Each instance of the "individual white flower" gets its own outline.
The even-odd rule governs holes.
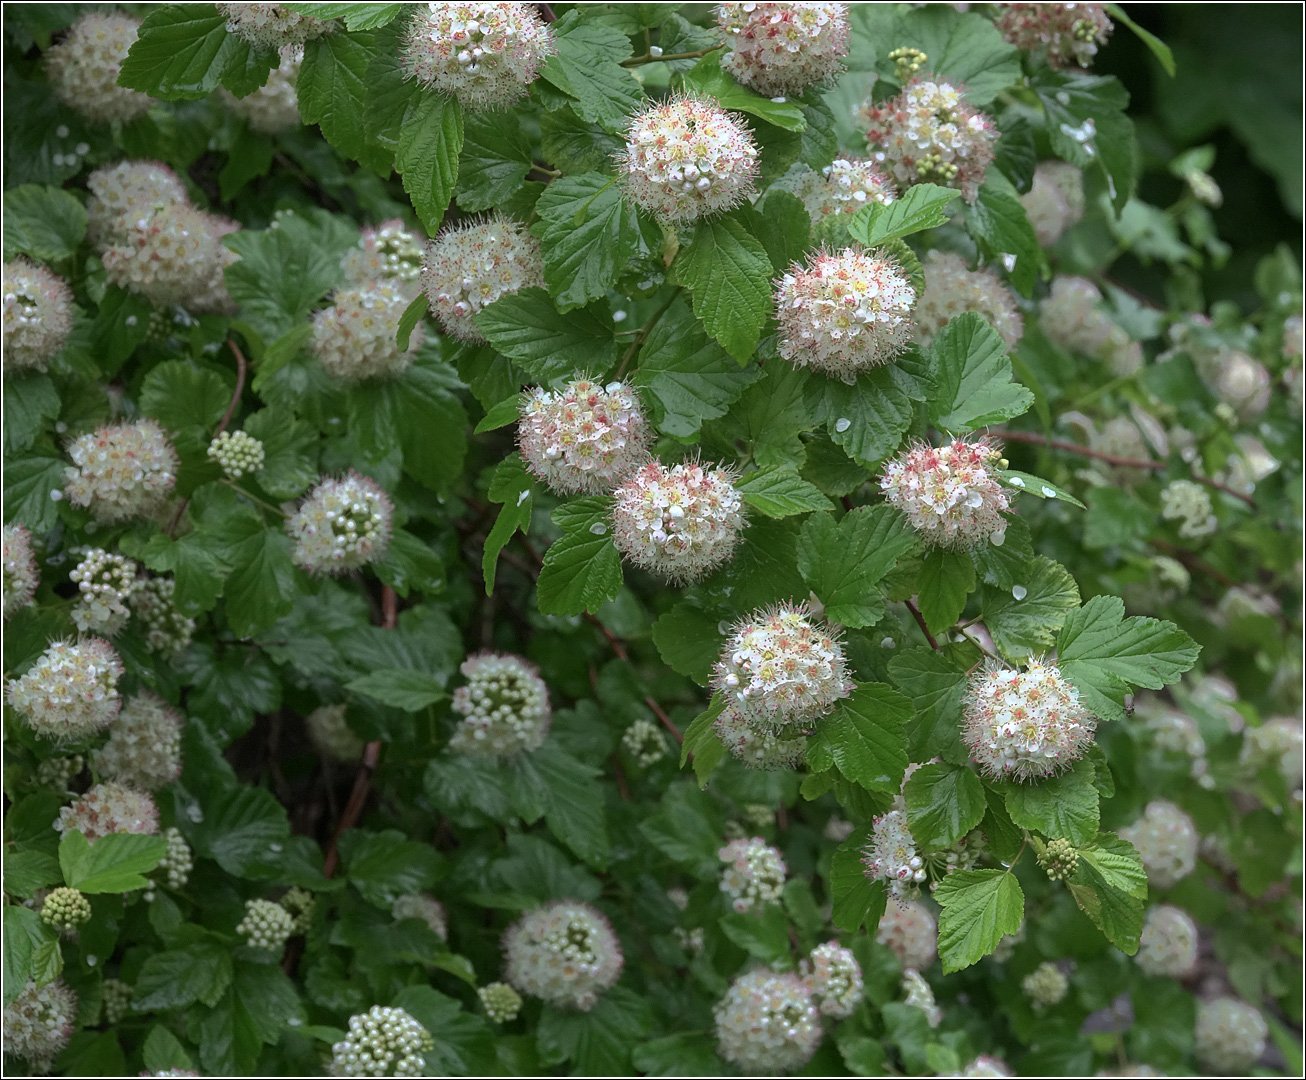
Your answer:
[[[140,20],[118,11],[84,13],[76,20],[63,39],[49,48],[44,55],[45,68],[53,91],[62,103],[93,122],[102,123],[117,121],[128,123],[144,115],[155,102],[146,94],[117,85],[120,71],[130,48],[137,40]]]
[[[225,475],[232,479],[239,479],[242,475],[259,471],[263,466],[265,459],[265,450],[263,442],[243,431],[231,432],[225,430],[212,440],[207,450],[207,456],[221,467]]]
[[[1151,886],[1158,889],[1169,889],[1194,869],[1197,855],[1198,835],[1191,818],[1173,803],[1162,799],[1155,799],[1148,803],[1143,816],[1131,825],[1118,831],[1120,838],[1128,841],[1138,850]]]
[[[95,785],[71,804],[62,808],[53,826],[60,833],[73,830],[80,830],[91,844],[103,836],[120,833],[155,835],[159,832],[158,810],[153,800],[148,794],[117,783],[106,782]]]
[[[573,1008],[588,1012],[602,994],[617,981],[624,963],[621,947],[606,917],[592,905],[577,901],[560,900],[548,903],[525,914],[504,932],[505,978],[521,993],[536,997],[558,1008]]]
[[[459,668],[468,682],[454,691],[451,707],[464,718],[450,740],[449,749],[457,753],[480,754],[505,757],[538,749],[545,741],[551,722],[548,688],[533,664],[518,656],[485,652],[469,656]]]
[[[1268,720],[1258,727],[1247,727],[1240,754],[1240,763],[1247,767],[1256,768],[1272,765],[1279,769],[1290,792],[1295,792],[1303,786],[1303,724],[1297,717],[1277,717]]]
[[[819,1003],[820,1013],[839,1019],[850,1017],[864,998],[863,974],[852,951],[832,941],[816,947],[810,955],[811,972],[804,978],[808,990]]]
[[[728,896],[735,911],[741,913],[749,911],[754,905],[778,902],[781,897],[787,870],[782,854],[760,838],[732,840],[718,851],[718,858],[725,864],[720,877],[720,890]]]
[[[661,221],[671,223],[687,222],[729,210],[753,193],[758,169],[758,149],[747,126],[713,100],[684,95],[650,104],[632,118],[624,148],[615,157],[619,178],[627,197]]]
[[[236,310],[225,285],[224,269],[239,258],[221,242],[223,237],[240,228],[236,222],[200,210],[186,203],[172,203],[134,221],[128,231],[100,251],[108,282],[141,295],[157,308],[179,305],[189,311],[231,314]]]
[[[157,161],[140,160],[120,162],[98,168],[90,174],[86,183],[92,195],[87,203],[88,221],[88,238],[99,252],[127,241],[135,229],[144,227],[156,212],[166,207],[188,204],[189,197],[186,187],[171,168]]]
[[[93,752],[92,761],[98,776],[144,790],[156,790],[176,781],[182,772],[181,740],[185,716],[151,691],[142,690],[127,701],[109,729],[109,737],[104,746]]]
[[[509,1023],[517,1017],[522,1005],[522,998],[511,985],[501,982],[494,982],[478,988],[477,994],[488,1018],[495,1023]]]
[[[321,706],[310,713],[305,719],[310,740],[321,755],[335,761],[348,764],[355,763],[361,758],[365,745],[363,740],[352,731],[347,722],[347,706],[342,703]]]
[[[1021,988],[1031,1000],[1036,1010],[1042,1009],[1056,1005],[1064,999],[1069,989],[1069,980],[1054,962],[1044,961],[1021,981]]]
[[[112,554],[101,548],[92,548],[87,551],[70,575],[70,579],[79,589],[78,600],[70,615],[82,634],[99,634],[113,638],[123,627],[131,615],[126,603],[135,587],[137,568],[133,561],[117,554]]]
[[[727,703],[726,707],[713,723],[713,730],[731,755],[747,767],[765,770],[779,770],[797,768],[803,763],[806,753],[806,739],[800,734],[793,738],[775,734],[763,727],[752,724],[735,704]]]
[[[820,1016],[804,981],[793,973],[778,974],[763,970],[755,970],[737,977],[722,1000],[714,1008],[718,1054],[746,1075],[796,1072],[812,1058],[822,1038]]]
[[[98,638],[88,638],[75,643],[55,641],[26,673],[8,683],[7,692],[8,702],[39,737],[64,742],[80,741],[108,726],[117,715],[121,704],[116,682],[125,672],[118,655],[108,643]]]
[[[291,46],[282,48],[279,65],[271,71],[267,83],[242,99],[226,92],[222,95],[227,107],[245,120],[251,130],[264,134],[273,135],[284,133],[300,126],[301,119],[298,107],[297,80],[303,56],[302,47]]]
[[[918,850],[909,826],[904,798],[896,795],[892,810],[873,818],[871,833],[861,855],[865,874],[871,881],[884,881],[891,895],[900,902],[918,897],[920,885],[927,880],[928,872],[923,855]]]
[[[358,244],[343,257],[341,267],[346,283],[359,287],[372,282],[387,281],[401,289],[409,302],[419,293],[424,257],[424,247],[418,235],[407,229],[401,219],[390,219],[375,227],[363,227]]]
[[[957,254],[930,250],[923,261],[925,287],[913,314],[916,342],[928,346],[950,320],[968,312],[977,312],[995,329],[1009,350],[1014,349],[1023,335],[1023,321],[1014,296],[994,270],[988,268],[968,269],[965,260]]]
[[[1198,930],[1192,919],[1180,908],[1164,904],[1153,907],[1147,912],[1141,933],[1139,948],[1135,958],[1139,968],[1149,975],[1183,978],[1192,973],[1196,966],[1198,955]]]
[[[266,3],[218,3],[217,7],[220,14],[228,18],[227,31],[236,34],[256,49],[264,52],[284,49],[288,46],[302,46],[305,42],[336,31],[339,23],[292,11],[282,4]]]
[[[98,521],[112,525],[151,514],[160,508],[175,486],[179,460],[163,429],[156,421],[146,418],[130,424],[109,425],[75,439],[67,448],[74,465],[65,469],[66,480],[64,495],[74,506],[87,507]]]
[[[935,918],[922,903],[896,903],[888,905],[880,920],[876,933],[876,941],[890,949],[895,955],[903,969],[923,970],[928,968],[937,957],[938,930]]]
[[[1198,1060],[1210,1073],[1221,1076],[1246,1075],[1265,1050],[1268,1027],[1260,1012],[1251,1005],[1231,997],[1222,997],[1199,1004],[1195,1031],[1195,1047]]]
[[[310,492],[297,511],[286,522],[286,530],[296,542],[293,558],[295,564],[312,573],[339,574],[373,562],[383,557],[389,545],[393,520],[393,505],[383,488],[373,480],[352,470],[342,478],[324,478]]]
[[[1050,294],[1040,305],[1039,325],[1049,339],[1061,347],[1102,361],[1115,376],[1123,376],[1137,371],[1142,362],[1141,346],[1132,340],[1124,329],[1116,325],[1098,306],[1102,300],[1102,294],[1093,283],[1082,277],[1059,276],[1053,282]]]
[[[1041,162],[1037,165],[1030,190],[1019,198],[1034,228],[1039,245],[1045,248],[1053,246],[1067,230],[1082,218],[1084,210],[1083,174],[1079,168],[1066,162],[1051,160]]]
[[[253,899],[246,902],[244,919],[236,926],[236,933],[243,938],[250,947],[280,955],[292,932],[294,919],[286,909],[276,902],[259,899]]]
[[[3,368],[7,374],[26,369],[45,370],[50,360],[62,350],[72,330],[73,294],[66,282],[47,268],[23,256],[3,264]]]
[[[400,286],[388,281],[375,281],[363,285],[336,290],[330,304],[313,315],[312,349],[329,376],[350,382],[371,379],[393,379],[408,369],[426,333],[420,322],[413,328],[407,349],[401,349],[396,339],[400,320],[411,298]]]
[[[32,603],[40,581],[38,565],[33,551],[30,532],[23,526],[18,524],[3,525],[2,559],[3,563],[3,618],[7,620]]]
[[[55,1059],[70,1042],[75,1028],[78,1006],[77,994],[59,978],[39,988],[30,978],[18,996],[3,1009],[3,1050],[6,1057],[10,1055],[25,1059],[35,1073],[41,1074],[49,1072]]]
[[[902,511],[917,534],[930,546],[946,549],[971,549],[988,543],[1001,546],[1008,525],[1004,514],[1010,507],[1009,497],[996,475],[1001,451],[982,437],[970,440],[956,438],[940,447],[917,444],[886,463],[879,485],[890,504]]]
[[[147,648],[167,659],[174,659],[189,646],[195,629],[195,621],[179,612],[174,604],[175,582],[172,578],[142,577],[137,580],[128,602],[143,631]]]
[[[448,940],[447,916],[443,905],[435,898],[426,892],[401,895],[394,900],[391,907],[392,917],[397,920],[410,919],[420,919],[443,942]]]
[[[1218,529],[1218,520],[1212,512],[1212,503],[1208,490],[1192,480],[1172,480],[1161,492],[1161,515],[1164,519],[1180,522],[1179,535],[1185,538],[1195,538],[1212,534]]]
[[[876,251],[865,252],[849,247],[836,252],[822,249],[810,254],[803,263],[795,262],[777,281],[774,295],[781,356],[799,367],[808,367],[851,384],[859,373],[889,362],[905,348],[912,331],[911,315],[917,296],[905,272],[891,255]]]
[[[645,718],[638,718],[629,725],[622,736],[622,746],[639,767],[648,768],[667,756],[666,740],[658,726]]]
[[[801,165],[794,186],[794,193],[802,200],[815,229],[826,218],[845,219],[864,206],[872,203],[886,205],[897,199],[896,187],[871,160],[862,158],[838,158],[818,171]]]
[[[930,1027],[936,1029],[943,1019],[943,1012],[938,1006],[929,983],[914,968],[903,971],[902,986],[905,1004],[918,1008],[924,1012]]]
[[[1070,65],[1086,68],[1090,66],[1100,46],[1105,44],[1113,26],[1106,14],[1106,5],[1091,3],[1028,3],[1016,2],[999,5],[998,29],[1009,43],[1036,56],[1045,58],[1052,68],[1057,69]]]
[[[432,1036],[414,1017],[401,1008],[374,1006],[366,1012],[349,1017],[347,1037],[332,1046],[333,1057],[328,1067],[330,1075],[338,1077],[388,1076],[399,1077],[418,1077],[426,1074],[424,1055],[435,1046]]]
[[[747,3],[732,2],[719,4],[716,9],[717,26],[723,34],[727,50],[720,65],[739,82],[768,97],[800,94],[808,86],[828,83],[843,71],[843,59],[848,53],[849,30],[848,5],[840,3]]]
[[[188,882],[193,866],[193,856],[192,851],[179,830],[173,826],[164,830],[163,836],[167,843],[167,850],[156,869],[156,873],[162,874],[168,887],[175,890],[184,887]]]
[[[102,981],[101,988],[101,998],[104,1011],[105,1024],[115,1025],[128,1014],[134,991],[130,985],[118,979],[109,978]]]

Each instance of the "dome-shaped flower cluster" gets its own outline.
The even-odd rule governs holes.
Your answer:
[[[919,886],[927,880],[928,874],[923,855],[919,851],[910,830],[904,798],[896,796],[891,810],[874,818],[872,822],[872,830],[862,854],[865,875],[872,881],[884,881],[891,895],[900,902],[913,899],[919,895]]]
[[[40,916],[43,922],[65,935],[74,935],[78,926],[90,920],[92,911],[90,903],[79,889],[67,887],[60,887],[52,890],[45,898],[40,911]]]
[[[622,736],[622,746],[639,767],[648,768],[667,756],[666,740],[658,726],[645,718],[638,718],[629,725]]]
[[[293,930],[294,918],[286,909],[276,902],[260,899],[253,899],[246,902],[244,919],[236,926],[236,933],[243,938],[250,947],[277,954],[281,953]]]
[[[1118,831],[1118,835],[1133,845],[1139,852],[1151,886],[1158,889],[1169,889],[1195,868],[1199,838],[1192,819],[1174,803],[1161,799],[1155,799],[1148,803],[1143,816],[1131,825]]]
[[[448,937],[447,915],[443,906],[437,899],[426,892],[399,895],[393,902],[391,908],[392,917],[397,920],[410,919],[418,919],[425,923],[434,934],[442,941],[447,941]]]
[[[1038,865],[1044,870],[1050,880],[1055,881],[1065,880],[1073,876],[1078,866],[1079,854],[1074,844],[1065,838],[1053,838],[1048,841],[1044,850],[1037,858]]]
[[[267,83],[242,99],[225,92],[222,97],[230,110],[245,120],[250,129],[263,134],[277,135],[291,130],[301,125],[297,94],[297,80],[303,56],[302,47],[282,47],[279,66],[271,70]]]
[[[787,871],[782,854],[762,839],[756,838],[732,840],[718,851],[718,858],[726,864],[721,873],[720,888],[730,900],[735,911],[741,913],[749,911],[755,903],[767,904],[780,901]]]
[[[36,781],[39,786],[58,789],[61,793],[66,793],[73,780],[82,773],[86,764],[85,756],[79,754],[67,756],[54,756],[41,762],[36,771]]]
[[[1271,378],[1267,369],[1244,351],[1236,349],[1222,349],[1209,353],[1199,352],[1195,358],[1197,371],[1209,389],[1240,421],[1248,422],[1260,416],[1268,406],[1271,392]]]
[[[861,969],[852,951],[832,941],[814,948],[810,956],[811,971],[805,978],[806,985],[813,998],[818,1001],[820,1013],[839,1019],[851,1016],[865,995]]]
[[[336,31],[339,25],[333,20],[326,20],[292,11],[284,5],[271,3],[218,3],[217,7],[220,14],[228,18],[227,31],[237,35],[259,51],[277,51],[289,46],[301,46],[306,42]]]
[[[212,440],[207,450],[207,457],[218,464],[226,476],[235,480],[247,473],[254,473],[262,469],[265,459],[265,450],[263,442],[243,431],[231,432],[225,430]]]
[[[138,579],[128,602],[144,635],[147,648],[167,659],[173,659],[189,646],[195,627],[195,621],[179,612],[174,604],[175,582],[172,578],[143,577]]]
[[[848,53],[849,23],[846,3],[748,3],[730,2],[717,5],[716,18],[728,49],[720,64],[739,82],[768,97],[798,94],[808,86],[827,83],[843,71],[843,59]]]
[[[182,772],[181,740],[184,718],[181,712],[150,691],[142,691],[127,700],[111,727],[107,743],[93,753],[92,760],[97,773],[108,779],[146,790],[156,790],[176,781]]]
[[[1082,218],[1085,205],[1082,171],[1075,166],[1063,161],[1049,160],[1038,163],[1030,190],[1020,198],[1041,247],[1051,247],[1072,226]]]
[[[424,1054],[435,1046],[432,1036],[414,1017],[401,1008],[374,1006],[368,1012],[350,1017],[346,1038],[332,1046],[333,1056],[329,1066],[330,1075],[337,1077],[420,1077],[426,1074]]]
[[[613,541],[620,552],[635,565],[677,583],[696,580],[730,560],[744,524],[741,497],[735,489],[733,473],[725,468],[705,468],[696,461],[667,467],[653,459],[623,483],[614,493],[613,520]]]
[[[651,104],[631,120],[624,148],[615,157],[623,190],[633,202],[666,223],[687,222],[729,210],[755,191],[758,149],[746,124],[713,101],[689,96],[681,96]]]
[[[895,955],[903,969],[923,970],[929,967],[937,957],[938,930],[935,918],[922,903],[900,903],[888,905],[880,920],[876,933],[876,941],[890,949]]]
[[[903,971],[902,986],[905,1004],[919,1009],[925,1013],[927,1022],[931,1028],[937,1028],[943,1018],[942,1010],[938,1006],[929,983],[914,968]]]
[[[503,982],[494,982],[478,988],[477,993],[487,1017],[495,1023],[508,1023],[515,1019],[519,1013],[522,1005],[522,998],[512,986]]]
[[[326,372],[334,378],[350,381],[394,378],[408,368],[424,339],[425,331],[420,322],[413,328],[407,350],[400,349],[396,339],[400,320],[411,299],[402,287],[389,281],[374,281],[363,285],[336,290],[329,305],[314,314],[311,347]]]
[[[718,1053],[721,1058],[746,1074],[768,1074],[797,1071],[812,1058],[822,1038],[820,1015],[803,980],[793,973],[779,974],[757,969],[737,977],[714,1010]]]
[[[446,333],[460,340],[482,344],[486,339],[473,320],[482,309],[503,297],[531,287],[544,287],[543,262],[539,241],[530,235],[519,222],[497,213],[486,220],[463,222],[443,228],[426,247],[421,280],[433,313]]]
[[[362,755],[365,745],[362,739],[353,732],[346,720],[347,708],[344,703],[321,706],[310,713],[305,720],[310,740],[319,753],[332,760],[344,763],[356,763]]]
[[[1036,1010],[1053,1006],[1061,1002],[1065,997],[1069,989],[1069,980],[1056,964],[1050,961],[1044,961],[1021,981],[1021,988],[1031,1000]]]
[[[374,227],[363,227],[358,244],[343,257],[341,267],[346,283],[353,285],[362,285],[373,282],[386,281],[401,289],[409,301],[419,293],[424,257],[424,247],[418,235],[408,230],[400,219],[390,219]]]
[[[588,1012],[602,994],[617,981],[624,963],[621,947],[606,917],[592,905],[577,901],[560,900],[548,903],[527,913],[504,932],[505,979],[521,993],[537,997],[558,1008],[573,1008]]]
[[[939,448],[919,443],[886,463],[880,485],[888,501],[905,514],[910,525],[929,546],[947,549],[970,549],[989,543],[1001,546],[1004,541],[1007,524],[1004,514],[1010,507],[1009,496],[998,481],[996,466],[1002,453],[984,438],[968,440],[957,438]]]
[[[1179,522],[1179,536],[1190,539],[1209,535],[1218,529],[1218,520],[1212,511],[1212,501],[1207,488],[1193,481],[1180,479],[1172,481],[1161,492],[1161,515],[1164,519]]]
[[[1155,906],[1148,911],[1141,931],[1139,948],[1135,958],[1139,968],[1149,975],[1183,978],[1194,971],[1198,956],[1198,932],[1195,923],[1182,909],[1165,904]]]
[[[986,170],[993,159],[998,130],[990,117],[965,103],[963,90],[951,83],[926,75],[913,76],[896,98],[878,104],[868,100],[860,109],[874,161],[882,164],[900,188],[925,182],[958,189],[967,203],[975,202]]]
[[[929,251],[923,263],[925,287],[913,314],[916,341],[928,346],[950,320],[967,312],[977,312],[996,330],[1009,350],[1015,348],[1023,334],[1023,321],[1014,296],[991,268],[968,269],[965,260],[956,253]]]
[[[1024,672],[1002,667],[991,661],[971,675],[963,703],[962,738],[976,763],[988,778],[1018,781],[1039,780],[1063,771],[1090,751],[1098,719],[1082,705],[1078,689],[1063,678],[1056,664],[1033,658]]]
[[[106,641],[89,637],[76,643],[54,642],[25,674],[9,682],[7,692],[9,703],[39,737],[64,742],[81,741],[109,725],[117,715],[121,704],[116,682],[125,672],[118,655]]]
[[[121,833],[156,835],[159,831],[158,810],[152,798],[147,794],[117,783],[107,782],[95,785],[71,804],[62,808],[53,827],[61,833],[79,829],[91,844],[103,836]]]
[[[1142,365],[1142,346],[1132,340],[1124,329],[1116,325],[1098,306],[1103,297],[1096,285],[1084,278],[1060,276],[1053,281],[1050,295],[1042,301],[1039,314],[1039,326],[1051,341],[1064,348],[1102,361],[1115,376],[1130,375]]]
[[[193,855],[191,849],[177,827],[170,827],[164,831],[163,836],[167,843],[167,849],[156,870],[162,873],[169,888],[180,889],[188,882],[193,866]]]
[[[31,979],[12,1002],[3,1008],[3,1049],[5,1056],[15,1056],[26,1060],[36,1074],[48,1073],[57,1055],[70,1043],[74,1031],[78,1007],[77,994],[59,978],[39,988]]]
[[[134,589],[137,567],[133,561],[118,554],[112,554],[100,547],[89,549],[70,574],[70,580],[79,588],[79,597],[71,612],[72,619],[82,633],[101,634],[113,638],[123,627],[131,615],[126,603]]]
[[[76,20],[64,38],[44,52],[44,61],[51,88],[62,103],[93,122],[106,123],[113,121],[130,122],[145,114],[155,102],[148,95],[116,84],[121,66],[138,35],[140,20],[118,11],[85,13]]]
[[[1106,5],[1093,3],[1033,3],[1017,2],[999,5],[997,27],[1007,42],[1036,56],[1044,57],[1052,68],[1059,69],[1070,64],[1085,68],[1091,66],[1100,46],[1105,44],[1114,26],[1106,13]]]
[[[1148,720],[1148,727],[1153,733],[1153,744],[1158,750],[1185,756],[1191,760],[1190,775],[1204,786],[1211,786],[1215,781],[1209,776],[1205,742],[1196,723],[1189,716],[1173,711],[1167,711]]]
[[[39,570],[32,546],[30,533],[24,526],[16,524],[3,525],[3,536],[1,557],[3,562],[3,616],[6,621],[31,603],[39,585]]]
[[[133,229],[140,227],[157,211],[171,205],[188,203],[189,197],[186,187],[171,168],[156,161],[139,160],[120,162],[98,168],[90,174],[86,183],[92,195],[87,202],[88,222],[88,237],[94,245],[101,249],[126,241]]]
[[[78,438],[67,447],[73,465],[65,469],[66,481],[63,494],[73,505],[88,508],[99,522],[114,524],[155,513],[175,487],[179,461],[177,455],[162,427],[154,420],[146,418],[129,424],[108,425]]]
[[[551,30],[532,5],[524,3],[457,2],[417,4],[399,53],[403,73],[424,88],[454,96],[468,111],[481,112],[508,107],[524,96],[544,62],[557,50]]]
[[[62,350],[72,329],[73,294],[66,282],[47,268],[24,257],[3,264],[3,366],[6,373],[27,369],[44,370],[50,360]]]
[[[1199,1063],[1209,1072],[1218,1076],[1246,1075],[1265,1050],[1268,1027],[1260,1012],[1251,1005],[1231,997],[1222,997],[1199,1004],[1195,1031],[1195,1049]]]
[[[618,381],[603,386],[584,378],[576,378],[557,392],[538,387],[528,392],[520,407],[518,446],[528,469],[558,495],[610,493],[645,461],[653,435],[634,389]]]
[[[823,249],[810,254],[804,263],[795,262],[778,280],[774,294],[781,356],[800,367],[809,366],[823,374],[852,383],[858,373],[888,362],[898,355],[910,339],[916,292],[898,262],[890,254],[846,248],[836,252]]]
[[[454,691],[452,708],[464,718],[448,744],[452,751],[505,757],[538,749],[545,741],[551,722],[548,688],[534,665],[520,657],[510,654],[478,653],[467,658],[459,668],[468,683]]]
[[[765,770],[778,770],[795,768],[802,764],[806,754],[806,739],[800,734],[794,737],[785,737],[754,726],[732,702],[722,712],[713,723],[713,731],[732,756],[748,767]]]
[[[101,983],[101,998],[104,1011],[105,1024],[115,1025],[127,1015],[134,992],[131,986],[119,979],[107,978]]]
[[[1245,766],[1257,769],[1269,765],[1277,766],[1291,793],[1301,788],[1303,779],[1303,724],[1297,717],[1276,717],[1257,727],[1249,727],[1245,734],[1239,760]]]
[[[295,564],[312,573],[340,574],[383,558],[389,545],[393,520],[393,505],[383,488],[372,479],[352,470],[342,478],[324,478],[310,492],[295,514],[286,521],[286,530],[296,542],[293,557]]]
[[[872,160],[861,158],[839,158],[818,172],[803,165],[795,182],[794,193],[802,200],[815,229],[826,218],[846,219],[862,207],[871,203],[886,204],[893,202],[897,196],[896,188]]]

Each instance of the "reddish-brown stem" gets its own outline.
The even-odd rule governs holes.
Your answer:
[[[629,801],[631,797],[628,785],[617,752],[612,753],[612,760],[617,787],[621,798],[625,801]]]
[[[595,615],[587,612],[584,617],[602,633],[615,655],[623,661],[628,661],[629,657],[623,641],[610,631]],[[683,735],[663,709],[650,695],[645,695],[644,701],[662,725],[675,739],[678,744],[683,743]]]
[[[911,600],[907,600],[905,603],[931,647],[935,650],[941,651],[941,647],[937,642],[928,629],[925,621],[918,608]]]
[[[1200,572],[1227,587],[1235,587],[1240,583],[1192,552],[1171,543],[1163,539],[1152,539],[1147,542],[1152,546],[1174,557],[1186,567]]]

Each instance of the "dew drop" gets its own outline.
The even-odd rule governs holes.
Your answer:
[[[1009,483],[1010,481],[1011,486],[1024,489],[1025,485],[1024,480],[1019,477],[1011,477]]]
[[[729,622],[725,620],[718,621],[717,628],[719,634],[726,635],[730,632],[731,626]]]
[[[59,125],[55,130],[55,134],[58,139],[67,138],[69,134],[69,128],[65,125]]]
[[[612,317],[614,322],[620,323],[628,317],[628,313],[623,310],[618,310],[613,312]]]
[[[1041,489],[1043,495],[1048,498],[1056,498],[1056,491],[1048,486],[1044,484]]]
[[[892,649],[896,647],[896,642],[892,637],[887,636],[881,640],[880,645],[881,649]]]
[[[530,497],[531,493],[529,489],[521,492],[519,494],[516,505],[519,506]]]
[[[93,967],[98,963],[98,958],[94,955],[88,955],[86,958],[86,962],[88,966]]]
[[[1027,590],[1024,586],[1018,585],[1014,585],[1011,590],[1013,597],[1018,601],[1023,600],[1027,595]]]
[[[606,524],[602,522],[595,522],[589,527],[589,531],[593,534],[599,536],[604,535],[608,532],[608,528]]]
[[[283,852],[283,846],[278,843],[270,844],[270,850],[273,854]]]
[[[1017,256],[1009,253],[1003,253],[1001,256],[1002,263],[1007,272],[1010,273],[1014,271],[1017,261]]]
[[[845,417],[841,417],[836,420],[835,426],[835,430],[841,433],[847,431],[851,426],[851,420]]]

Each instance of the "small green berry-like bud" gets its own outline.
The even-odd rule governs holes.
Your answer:
[[[1048,843],[1043,853],[1038,856],[1038,863],[1045,871],[1050,880],[1059,881],[1068,878],[1075,872],[1079,857],[1076,848],[1068,839],[1052,839]]]
[[[130,985],[118,979],[108,978],[103,981],[101,993],[105,1023],[111,1026],[117,1024],[128,1012],[134,991]]]
[[[265,456],[263,442],[242,431],[234,432],[222,431],[211,443],[207,451],[207,456],[218,463],[228,477],[238,480],[243,474],[257,472],[263,467]]]
[[[478,995],[487,1016],[495,1023],[508,1023],[517,1017],[522,1004],[522,998],[512,986],[502,982],[494,982],[478,989]]]
[[[247,901],[245,917],[235,931],[244,938],[250,946],[279,954],[293,931],[294,918],[280,905],[271,901],[258,899]]]
[[[89,920],[92,914],[90,903],[78,889],[67,887],[61,887],[52,891],[46,898],[41,910],[41,917],[44,922],[62,932],[67,933],[72,931]]]
[[[893,50],[888,54],[888,58],[895,63],[895,77],[899,83],[906,82],[913,75],[919,72],[928,59],[928,54],[918,49],[904,46]]]
[[[291,934],[306,934],[311,924],[316,902],[314,894],[302,887],[293,887],[280,899],[280,905],[293,919]]]

